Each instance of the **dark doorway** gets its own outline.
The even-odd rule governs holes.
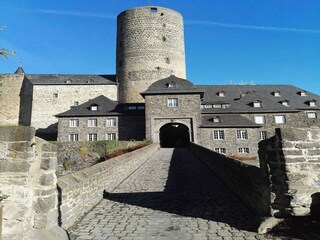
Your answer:
[[[165,125],[160,128],[160,143],[161,147],[184,147],[188,146],[190,142],[190,138],[189,131],[188,127],[182,124],[176,123],[170,123]]]

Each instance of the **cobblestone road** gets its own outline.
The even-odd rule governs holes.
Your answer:
[[[199,162],[189,150],[182,148],[176,149],[160,149],[152,158],[111,193],[106,193],[104,199],[76,225],[69,230],[70,239],[132,239],[136,240],[149,239],[165,240],[180,239],[186,240],[191,239],[201,240],[206,239],[212,240],[225,239],[243,240],[258,239],[267,239],[262,235],[255,233],[258,225],[257,220],[221,182],[209,172],[207,168]]]

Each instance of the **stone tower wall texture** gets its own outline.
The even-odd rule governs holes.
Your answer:
[[[153,83],[160,79],[165,78],[173,74],[181,78],[186,78],[185,55],[184,41],[183,20],[182,15],[175,11],[170,9],[159,7],[142,7],[127,10],[119,14],[117,20],[117,51],[116,70],[119,83],[119,100],[124,103],[145,102],[139,93],[144,91]]]

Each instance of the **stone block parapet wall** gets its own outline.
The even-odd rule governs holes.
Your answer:
[[[269,177],[271,193],[271,197],[272,215],[281,217],[286,216],[303,216],[320,211],[320,178],[319,174],[320,170],[320,128],[315,127],[311,128],[288,128],[276,129],[276,135],[270,139],[260,142],[259,146],[260,150],[259,154],[261,163],[261,168],[265,175]]]
[[[269,198],[270,194],[268,181],[265,176],[264,177],[259,167],[251,165],[226,157],[226,156],[210,150],[206,148],[193,143],[191,143],[190,146],[191,151],[211,170],[219,177],[221,181],[225,183],[228,188],[248,207],[254,212],[260,216],[270,216],[270,203]]]
[[[70,227],[102,199],[104,191],[108,192],[112,190],[141,166],[159,149],[159,144],[152,144],[145,147],[129,153],[116,157],[82,170],[75,173],[63,176],[58,179],[59,198],[60,215],[61,226],[65,229]]]
[[[63,229],[58,227],[57,221],[58,217],[57,202],[57,193],[56,186],[57,180],[55,172],[57,167],[56,148],[55,146],[38,138],[35,138],[35,129],[30,127],[0,127],[0,181],[1,191],[5,194],[9,195],[9,198],[1,203],[3,206],[3,223],[2,236],[3,240],[22,239],[67,239],[67,235]]]

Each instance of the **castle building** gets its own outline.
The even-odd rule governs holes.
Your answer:
[[[1,107],[0,120],[7,124],[30,125],[36,127],[38,136],[65,141],[130,140],[150,139],[166,147],[185,146],[191,141],[221,153],[236,156],[240,155],[257,157],[258,142],[274,135],[274,129],[286,126],[293,127],[320,127],[320,96],[291,85],[195,85],[186,78],[185,56],[183,34],[183,20],[180,14],[170,9],[159,7],[141,7],[121,12],[117,18],[116,75],[80,75],[26,74],[21,67],[13,74],[0,75],[0,101]]]

